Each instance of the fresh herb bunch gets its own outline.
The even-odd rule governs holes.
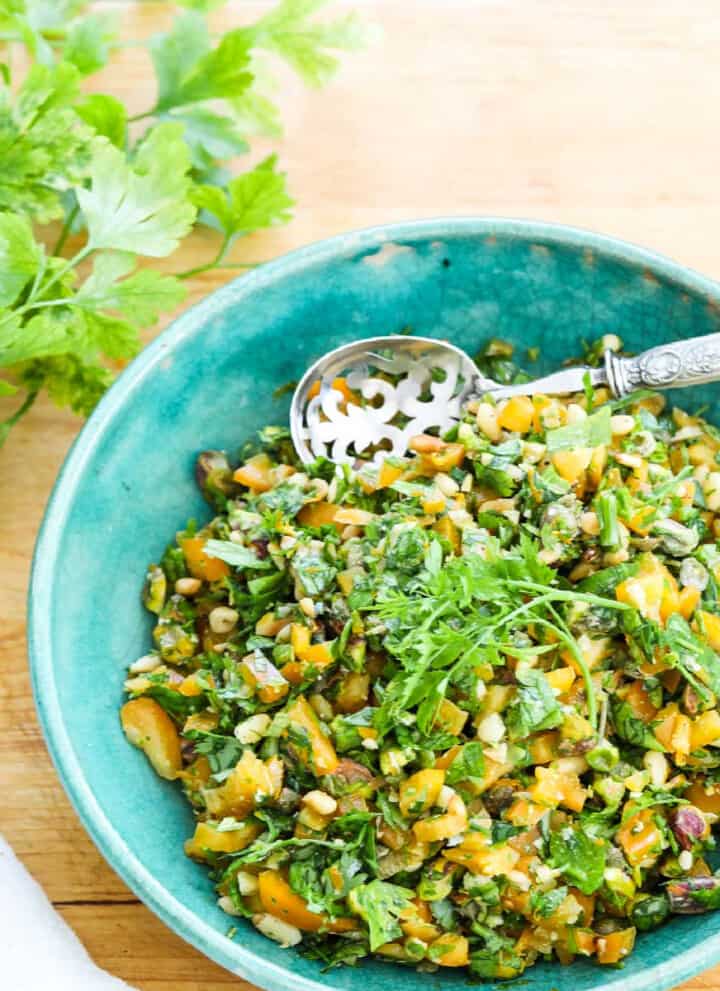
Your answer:
[[[332,966],[374,954],[419,968],[467,967],[476,978],[512,979],[540,959],[592,958],[602,965],[622,965],[638,935],[672,916],[720,908],[720,873],[712,873],[713,827],[720,812],[720,434],[702,419],[665,407],[661,395],[637,392],[618,404],[604,388],[571,397],[520,396],[498,403],[473,401],[449,433],[414,437],[410,456],[344,465],[298,463],[286,428],[269,428],[232,466],[223,452],[205,451],[198,458],[196,475],[215,517],[180,533],[149,571],[144,603],[156,617],[152,651],[131,664],[121,719],[128,738],[142,748],[159,775],[181,782],[198,821],[185,853],[209,866],[224,911],[251,919],[260,932]],[[511,382],[518,376],[509,346],[494,341],[479,359]],[[336,386],[348,404],[364,401],[341,380]]]
[[[110,93],[86,93],[82,82],[103,67],[120,41],[111,15],[86,11],[87,4],[73,0],[5,0],[0,3],[0,36],[6,47],[0,92],[0,364],[11,376],[0,379],[0,396],[26,393],[13,415],[0,424],[0,445],[43,388],[59,404],[87,416],[113,378],[112,364],[130,359],[140,349],[140,332],[183,301],[187,276],[226,265],[227,254],[238,238],[290,220],[293,203],[274,155],[238,175],[231,175],[227,163],[250,150],[251,137],[281,135],[280,115],[272,97],[271,57],[280,57],[310,86],[322,86],[339,66],[335,51],[356,49],[364,43],[365,29],[353,12],[328,22],[314,19],[329,0],[282,0],[259,21],[212,37],[206,13],[223,5],[223,0],[185,0],[169,30],[148,40],[156,81],[156,95],[148,110],[130,117],[122,102]],[[199,223],[218,230],[218,249],[208,263],[173,275],[140,266],[142,258],[167,258]],[[19,79],[9,66],[19,46],[30,58],[30,69]],[[69,235],[80,235],[82,246],[67,258],[64,253]],[[58,221],[61,230],[53,243],[47,243],[45,224]]]

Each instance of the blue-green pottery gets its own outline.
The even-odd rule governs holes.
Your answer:
[[[472,352],[489,335],[509,339],[522,349],[539,346],[538,371],[549,371],[568,355],[578,354],[580,342],[613,330],[635,351],[665,340],[720,330],[720,286],[655,255],[602,236],[556,226],[494,219],[452,219],[402,224],[349,234],[294,252],[223,288],[181,317],[130,366],[98,406],[70,453],[51,498],[36,549],[30,599],[30,647],[36,702],[48,745],[63,782],[88,831],[115,870],[168,925],[218,963],[270,991],[336,988],[371,991],[465,985],[463,974],[451,971],[430,975],[379,963],[323,974],[319,966],[266,940],[241,919],[235,938],[227,938],[229,918],[218,909],[205,870],[184,857],[181,844],[191,831],[191,815],[177,788],[157,778],[142,754],[125,743],[117,716],[126,664],[147,651],[150,623],[138,596],[146,563],[160,555],[169,537],[191,517],[209,516],[191,477],[195,454],[204,446],[236,450],[261,424],[285,420],[289,397],[273,398],[273,389],[300,376],[308,364],[326,351],[356,339],[410,327],[427,336],[447,337]],[[680,918],[655,933],[639,936],[636,950],[623,970],[603,969],[591,963],[534,966],[521,981],[528,991],[603,989],[661,991],[720,961],[720,914]],[[714,405],[716,386],[683,394],[688,406]]]

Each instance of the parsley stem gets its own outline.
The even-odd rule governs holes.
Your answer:
[[[60,282],[67,273],[78,265],[95,250],[92,244],[88,243],[82,248],[54,273],[50,280],[41,286],[34,286],[25,304],[14,311],[17,314],[22,314],[38,307],[48,300],[36,302],[35,297],[40,289],[45,293],[57,283]]]
[[[189,278],[221,266],[226,255],[231,245],[231,239],[230,235],[226,235],[223,240],[217,253],[213,259],[206,263],[178,273],[176,277],[183,279]]]
[[[146,119],[155,115],[155,110],[149,110],[144,112],[133,115],[127,118],[127,123],[132,123],[140,121]]]
[[[258,267],[265,262],[237,263],[224,263],[218,264],[211,262],[177,274],[176,277],[182,279],[190,278],[206,271],[215,270],[246,270]]]
[[[49,281],[41,286],[42,276],[46,270],[44,264],[38,272],[28,295],[28,299],[23,305],[8,311],[4,317],[0,317],[0,327],[18,317],[39,308],[62,306],[74,301],[68,298],[57,300],[36,300],[39,290],[45,293],[64,277],[66,273],[76,266],[95,250],[90,244],[86,244],[76,255],[66,261],[65,265],[58,269]]]
[[[9,417],[0,423],[0,447],[2,446],[12,428],[30,409],[34,403],[39,392],[36,390],[29,393],[19,408]]]
[[[57,241],[52,251],[52,256],[59,256],[63,249],[71,232],[73,224],[79,212],[79,204],[76,203],[66,218],[64,222]]]
[[[580,601],[603,608],[611,608],[620,611],[625,611],[632,607],[625,603],[588,592],[550,588],[532,581],[507,579],[507,585],[522,588],[528,591],[534,591],[542,593],[540,598],[533,600],[533,603],[538,603],[540,599],[560,601]]]
[[[223,263],[215,267],[221,269],[240,269],[244,270],[258,267],[265,262],[254,262],[242,263],[238,262],[236,263]]]
[[[37,293],[38,288],[40,285],[47,269],[48,261],[47,255],[43,253],[39,266],[34,278],[28,295],[28,299],[33,299]]]
[[[591,672],[581,653],[575,640],[569,632],[555,610],[550,609],[556,621],[554,622],[540,618],[534,621],[538,626],[547,628],[553,632],[572,654],[580,670],[584,683],[588,709],[588,719],[594,730],[597,724],[597,705],[594,685],[593,685]]]
[[[70,297],[65,298],[46,300],[42,300],[32,304],[32,311],[43,308],[50,308],[71,305],[77,302],[74,298]]]
[[[582,674],[588,706],[588,718],[594,730],[597,726],[597,701],[595,689],[592,679],[592,671],[585,660],[576,640],[567,625],[554,608],[550,605],[550,611],[556,623],[556,631],[572,654]]]

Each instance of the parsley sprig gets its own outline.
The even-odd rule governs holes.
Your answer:
[[[185,278],[213,268],[248,268],[226,260],[239,237],[289,221],[293,202],[274,154],[234,177],[227,168],[232,159],[249,151],[251,139],[259,135],[277,137],[281,132],[279,113],[273,99],[272,59],[285,60],[310,87],[324,85],[338,67],[337,52],[359,49],[366,39],[365,27],[353,12],[321,23],[314,16],[329,0],[281,0],[261,20],[212,37],[206,14],[223,5],[223,0],[179,0],[180,11],[169,29],[147,41],[155,75],[155,93],[147,109],[130,117],[123,103],[110,93],[84,93],[84,80],[105,66],[120,41],[112,15],[87,11],[83,0],[21,0],[0,10],[0,39],[6,48],[0,93],[0,369],[10,373],[0,380],[0,397],[25,392],[14,412],[0,423],[0,446],[43,388],[58,403],[86,416],[111,382],[118,363],[133,357],[141,346],[141,332],[185,300]],[[199,224],[218,231],[217,246],[208,261],[188,270],[170,274],[141,266],[144,259],[168,258]],[[9,67],[16,47],[22,46],[32,62],[24,78],[12,78]],[[49,239],[42,225],[59,222],[59,231]]]
[[[387,734],[411,707],[421,703],[435,711],[449,685],[456,684],[469,669],[481,663],[501,664],[503,655],[520,657],[526,650],[517,646],[517,632],[531,632],[535,641],[530,651],[537,655],[563,646],[570,652],[583,677],[589,722],[597,726],[598,708],[591,672],[563,614],[567,607],[577,603],[621,611],[629,610],[627,605],[605,597],[560,587],[557,573],[539,559],[539,546],[525,534],[512,552],[491,541],[484,556],[471,554],[447,559],[441,572],[421,575],[415,585],[401,592],[392,592],[375,608],[390,630],[384,645],[398,663],[398,672],[389,680],[375,723],[377,730]]]

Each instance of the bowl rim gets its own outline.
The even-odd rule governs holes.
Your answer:
[[[119,408],[123,406],[174,345],[193,336],[211,315],[282,279],[336,256],[341,258],[381,248],[385,243],[410,239],[437,240],[467,236],[509,236],[596,250],[605,256],[645,268],[720,307],[720,284],[658,253],[614,237],[562,224],[492,216],[459,216],[395,222],[340,234],[293,250],[220,287],[182,313],[141,352],[105,394],[71,446],[50,495],[36,541],[28,591],[28,648],[33,698],[45,741],[61,782],[84,826],[103,856],[134,893],[174,932],[227,970],[270,991],[327,991],[331,983],[298,975],[292,971],[292,954],[286,967],[272,963],[222,934],[186,908],[141,864],[100,807],[84,777],[64,721],[54,677],[51,623],[54,580],[58,562],[59,539],[86,465]],[[595,984],[592,991],[608,991],[622,987],[623,991],[659,991],[677,984],[720,961],[720,931],[697,947],[688,949],[666,962],[654,965],[629,978],[621,976]]]

